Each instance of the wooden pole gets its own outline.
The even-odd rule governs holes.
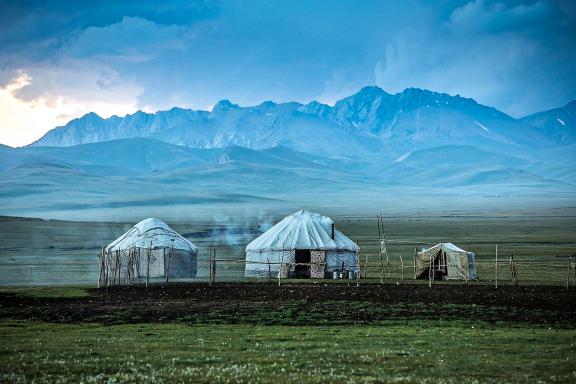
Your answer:
[[[148,249],[147,256],[146,275],[146,287],[150,286],[149,285],[149,279],[150,261],[152,244],[150,241],[150,245]]]
[[[104,246],[102,246],[101,251],[99,258],[99,275],[97,284],[97,288],[100,288],[101,284],[102,277],[103,271],[104,252]]]
[[[576,284],[576,257],[573,257],[572,260],[572,272],[573,270],[572,279],[572,286],[575,286]]]
[[[208,247],[208,285],[212,286],[212,245],[211,243]]]
[[[517,284],[517,276],[514,258],[512,254],[510,256],[510,265],[511,277],[512,285],[516,286]]]
[[[131,262],[131,249],[128,249],[128,254],[126,258],[126,267],[125,284],[128,285],[129,285],[130,273],[130,269],[131,265],[130,260]]]
[[[105,262],[104,260],[105,265],[104,276],[105,282],[105,286],[109,286],[109,276],[110,262],[110,258],[109,253],[105,251]]]
[[[360,267],[359,254],[359,250],[357,250],[356,253],[356,269],[357,267],[356,273],[356,277],[357,287],[359,287],[360,279]]]
[[[116,284],[116,280],[117,260],[117,251],[112,251],[110,256],[111,258],[111,262],[112,266],[111,271],[110,285],[112,286]]]
[[[126,274],[125,281],[126,285],[129,285],[130,281],[131,273],[131,268],[132,264],[131,263],[132,250],[131,247],[128,251],[126,267]]]
[[[386,258],[386,264],[388,272],[388,279],[392,278],[391,277],[391,271],[389,255],[388,256],[385,240],[384,238],[384,251]]]
[[[141,272],[140,265],[141,267],[140,247],[136,247],[137,266],[137,272],[138,280],[140,280],[141,276]]]
[[[166,268],[165,275],[166,279],[166,283],[170,282],[169,281],[169,273],[171,264],[171,260],[173,248],[171,248],[168,254],[168,264]],[[165,249],[164,247],[163,252],[165,255]]]
[[[214,284],[216,284],[217,280],[217,259],[216,261],[217,255],[217,250],[215,247],[213,250],[214,257],[213,270],[213,274]]]
[[[284,260],[284,248],[282,251],[281,258],[281,262],[279,267],[278,276],[278,286],[281,286],[281,276],[284,263],[283,258]]]
[[[569,257],[568,259],[568,273],[566,287],[568,289],[570,285],[571,269],[571,261]]]
[[[367,274],[368,270],[368,252],[366,252],[365,255],[366,255],[365,258],[365,265],[364,270],[365,268],[364,277],[366,279],[368,278]],[[358,246],[358,242],[357,240],[357,244]]]
[[[511,281],[512,285],[515,285],[514,277],[514,273],[513,262],[512,255],[510,255],[509,259],[510,271],[511,277]]]
[[[496,244],[495,247],[495,288],[498,288],[498,244]]]
[[[417,277],[416,274],[416,262],[417,252],[417,248],[415,248],[414,252],[413,261],[414,275],[414,279],[415,281]]]
[[[402,254],[400,254],[401,270],[401,283],[404,284],[404,267],[403,258]]]
[[[576,284],[576,258],[572,257],[568,257],[568,273],[567,288]]]
[[[116,253],[116,259],[115,278],[115,285],[120,285],[121,281],[120,282],[121,274],[121,269],[120,254],[120,250],[117,250]]]
[[[271,272],[271,267],[269,258],[267,258],[268,269],[269,273],[269,281],[270,283],[272,279]]]
[[[469,283],[469,272],[470,268],[469,263],[468,252],[466,252],[466,256],[465,271],[466,285],[470,284]]]
[[[433,263],[432,262],[432,258],[430,255],[429,264],[429,287],[433,286],[432,285],[432,276],[433,272],[432,267]]]

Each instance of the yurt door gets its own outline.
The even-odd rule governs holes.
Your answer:
[[[309,278],[310,276],[311,251],[307,249],[305,250],[300,250],[296,249],[295,252],[295,260],[296,264],[294,272],[294,277],[299,278]]]

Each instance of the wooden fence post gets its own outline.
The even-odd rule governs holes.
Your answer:
[[[211,273],[211,280],[210,284],[211,286],[215,285],[216,281],[216,250],[214,247],[212,250],[211,263],[210,262]]]
[[[212,286],[213,284],[213,255],[212,248],[210,248],[209,251],[209,285]]]
[[[109,287],[109,279],[110,259],[109,254],[106,250],[105,253],[104,258],[105,256],[104,265],[104,274],[105,286]]]
[[[466,252],[466,268],[464,272],[465,273],[466,285],[469,285],[469,278],[470,264],[468,254],[468,252]]]
[[[279,266],[278,277],[278,286],[281,286],[281,276],[283,268],[284,263],[283,258],[284,260],[284,248],[282,251],[281,258],[281,262]]]
[[[433,286],[432,285],[433,267],[432,257],[430,257],[429,264],[429,287]]]
[[[271,272],[271,267],[269,258],[267,258],[268,269],[269,275],[269,281],[270,283],[272,279]]]
[[[99,258],[99,275],[97,284],[97,288],[100,288],[101,284],[102,277],[103,271],[103,267],[102,267],[104,259],[104,248],[102,245],[101,252]]]
[[[170,282],[169,281],[169,273],[171,264],[171,260],[173,249],[173,247],[172,247],[169,252],[168,257],[168,265],[166,268],[165,274],[166,279],[166,283]],[[165,249],[164,247],[163,252],[165,255]]]
[[[400,254],[401,270],[401,283],[404,284],[404,267],[403,258],[402,254]]]
[[[359,287],[360,279],[360,269],[359,252],[359,248],[356,252],[356,269],[357,267],[356,274],[356,279],[357,287]]]
[[[572,268],[573,272],[572,276],[572,286],[574,287],[576,284],[576,257],[573,257],[572,260]]]
[[[383,253],[382,240],[380,240],[379,248],[379,252],[380,270],[380,282],[382,285],[383,281],[384,271],[385,268],[383,258]]]
[[[121,285],[121,263],[120,250],[117,250],[116,253],[116,273],[115,284],[117,285]]]
[[[415,281],[417,277],[416,274],[416,262],[417,252],[417,248],[415,248],[414,252],[413,261],[414,275],[414,279]]]
[[[498,288],[498,244],[496,244],[495,247],[495,288]]]
[[[517,276],[515,264],[513,255],[511,253],[510,258],[510,263],[511,275],[512,285],[516,286],[517,284]]]
[[[148,249],[147,256],[146,275],[146,287],[150,286],[149,285],[149,279],[150,261],[152,246],[150,241],[150,245]]]
[[[368,252],[366,252],[365,255],[365,265],[364,270],[365,268],[364,278],[367,279],[368,279]],[[357,243],[358,245],[358,240]]]
[[[566,285],[566,289],[568,289],[570,285],[571,271],[571,258],[568,258],[568,273]]]

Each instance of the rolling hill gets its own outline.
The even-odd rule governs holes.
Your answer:
[[[498,195],[538,197],[543,194],[570,199],[576,192],[576,157],[574,101],[565,107],[517,119],[469,99],[417,89],[409,89],[394,95],[375,87],[367,87],[331,106],[315,102],[306,104],[265,102],[253,107],[241,107],[226,100],[220,102],[209,112],[176,108],[151,114],[140,112],[128,116],[103,119],[92,113],[51,131],[30,146],[19,148],[0,146],[0,214],[35,214],[39,212],[123,209],[214,204],[232,206],[248,203],[262,206],[274,202],[304,205],[313,201],[324,205],[369,204],[404,196],[445,196],[448,202],[456,196]]]

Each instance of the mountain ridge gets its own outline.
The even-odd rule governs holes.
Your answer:
[[[326,155],[336,155],[390,152],[391,157],[404,151],[451,143],[490,146],[552,146],[575,143],[576,139],[573,135],[560,135],[546,126],[535,124],[528,117],[516,119],[492,107],[485,106],[472,99],[416,88],[408,88],[396,94],[391,94],[376,86],[368,86],[338,101],[332,106],[315,101],[305,104],[294,102],[277,103],[266,101],[254,106],[243,107],[224,99],[218,102],[211,111],[195,110],[175,107],[169,110],[150,113],[139,111],[122,117],[114,116],[104,119],[92,112],[48,132],[29,146],[67,146],[126,138],[145,137],[192,148],[213,148],[234,145],[255,149],[262,149],[282,145],[290,147],[295,150]],[[571,119],[564,130],[574,131]]]

